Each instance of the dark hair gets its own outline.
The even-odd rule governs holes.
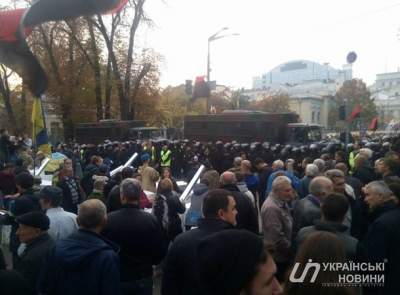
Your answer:
[[[203,201],[202,211],[205,218],[214,218],[218,217],[218,211],[221,209],[225,211],[227,210],[229,203],[229,196],[232,196],[232,193],[226,190],[222,189],[216,189],[208,192]]]
[[[338,222],[342,222],[349,208],[349,203],[347,199],[344,195],[336,193],[333,193],[325,197],[324,199],[321,206],[321,211],[323,215],[327,221]]]
[[[163,178],[165,179],[161,179],[158,185],[157,190],[157,194],[168,194],[172,192],[173,190],[173,185],[172,181],[168,178]]]
[[[336,154],[340,157],[341,157],[341,158],[344,162],[346,159],[346,155],[344,151],[340,150],[335,152],[337,153]]]
[[[393,194],[398,200],[400,203],[400,182],[396,181],[392,182],[388,184],[389,189],[393,192]]]
[[[161,178],[164,178],[164,175],[165,171],[168,171],[170,175],[171,178],[172,176],[172,171],[169,167],[166,167],[162,168]]]
[[[383,160],[383,164],[392,172],[396,172],[397,168],[398,170],[398,165],[399,165],[398,161],[394,159],[389,157],[385,157]]]
[[[16,185],[18,185],[23,189],[29,189],[33,187],[34,183],[34,178],[30,173],[26,172],[21,172],[15,177],[15,181]]]
[[[121,175],[122,179],[131,178],[133,178],[134,170],[133,168],[128,166],[128,167],[123,168],[121,172]]]
[[[257,275],[260,270],[260,267],[265,264],[268,260],[270,256],[270,254],[268,250],[268,246],[264,244],[264,246],[260,254],[258,262],[254,267],[252,271],[252,275],[249,277],[252,279],[245,283],[244,291],[246,291],[246,294],[251,294],[251,283],[253,280]]]
[[[63,193],[61,188],[54,186],[46,186],[41,189],[41,190],[39,194],[40,199],[42,199],[51,204],[52,207],[58,207],[61,205],[63,197]]]
[[[262,163],[266,163],[265,162],[262,158],[256,158],[254,162],[254,166],[256,166]]]

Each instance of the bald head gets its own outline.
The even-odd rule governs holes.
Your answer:
[[[251,166],[252,168],[251,162],[247,160],[243,160],[241,163],[241,169],[243,173],[247,173],[251,172]]]
[[[225,171],[220,177],[220,183],[221,185],[236,184],[237,181],[234,173],[229,171]]]
[[[319,198],[322,199],[333,192],[333,185],[332,181],[328,178],[323,176],[319,176],[314,178],[313,178],[311,182],[310,181],[309,189],[310,193]]]
[[[106,222],[107,218],[107,212],[106,207],[103,202],[97,199],[90,199],[80,204],[78,211],[77,221],[80,227],[84,229],[94,231],[100,233]]]

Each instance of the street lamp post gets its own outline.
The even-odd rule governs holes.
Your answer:
[[[350,113],[349,106],[349,100],[347,97],[344,99],[345,105],[345,117],[347,120],[346,125],[345,144],[345,150],[347,155],[347,157],[349,152],[348,147],[350,139],[350,131],[351,133],[350,126],[350,122],[348,121],[348,117]],[[347,63],[350,67],[350,72],[352,76],[352,66],[355,61],[356,61],[357,57],[356,53],[354,52],[349,52],[346,58]],[[346,81],[347,79],[347,73],[346,75]],[[350,76],[351,79],[350,80],[353,78],[351,77]]]
[[[229,29],[230,28],[226,27],[223,28],[212,35],[208,38],[207,57],[207,81],[209,88],[211,80],[210,77],[211,69],[210,65],[211,61],[210,54],[210,43],[213,41],[231,36],[236,36],[240,34],[236,34],[238,33],[219,35],[224,31],[225,31]],[[207,97],[207,115],[209,112],[209,97]]]

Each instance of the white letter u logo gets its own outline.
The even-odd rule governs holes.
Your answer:
[[[320,270],[320,264],[318,263],[312,263],[312,261],[310,258],[309,261],[303,271],[300,277],[299,278],[295,278],[295,276],[297,272],[300,265],[300,263],[296,262],[292,270],[289,278],[290,282],[297,283],[303,283],[307,274],[309,269],[314,267],[314,271],[310,281],[310,283],[314,283]]]

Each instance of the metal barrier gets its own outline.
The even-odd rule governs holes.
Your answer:
[[[180,201],[183,203],[186,203],[189,195],[195,183],[199,180],[201,173],[205,170],[205,166],[203,165],[201,165],[199,169],[197,171],[194,176],[189,183],[180,197]]]
[[[118,173],[118,172],[122,171],[122,169],[127,167],[131,165],[134,160],[138,157],[138,153],[134,153],[132,156],[125,164],[118,167],[110,172],[110,176],[112,177]]]

